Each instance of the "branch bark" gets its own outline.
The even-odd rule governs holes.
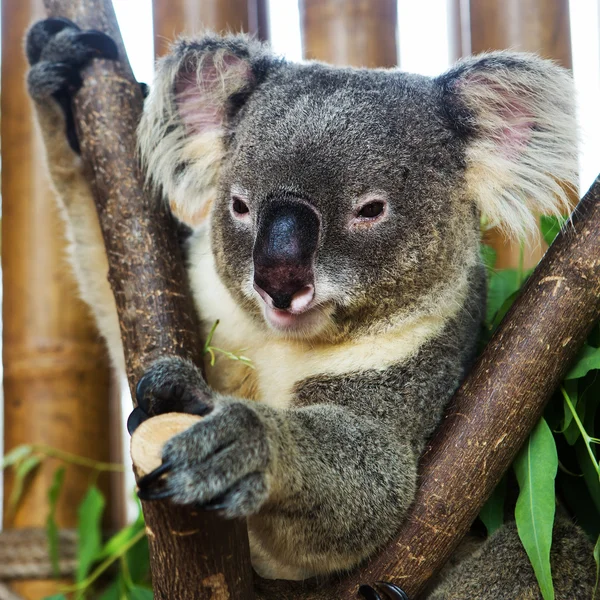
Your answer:
[[[83,28],[100,30],[110,34],[120,47],[120,62],[96,60],[83,73],[83,86],[73,101],[83,161],[91,182],[109,260],[109,278],[116,300],[126,361],[129,385],[132,392],[137,381],[155,359],[165,355],[177,355],[201,364],[203,347],[199,335],[199,328],[173,223],[164,203],[144,192],[144,180],[137,160],[135,134],[143,106],[141,92],[132,74],[110,0],[44,0],[47,15],[69,18]],[[154,595],[157,600],[191,600],[228,599],[250,600],[253,596],[247,532],[244,521],[226,521],[197,511],[192,507],[175,506],[165,502],[143,503],[150,547]]]
[[[600,176],[575,209],[571,221],[558,236],[526,284],[521,295],[507,315],[453,399],[444,419],[420,462],[420,487],[407,520],[398,535],[376,556],[341,582],[325,585],[259,581],[258,585],[265,597],[274,600],[315,600],[355,598],[360,584],[383,580],[397,583],[413,600],[421,594],[430,580],[449,558],[539,419],[547,401],[560,383],[593,326],[600,318]]]

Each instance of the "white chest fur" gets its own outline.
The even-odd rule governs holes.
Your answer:
[[[267,324],[257,324],[240,309],[217,275],[207,236],[195,238],[191,252],[191,283],[202,317],[205,334],[217,319],[221,322],[215,332],[211,345],[235,353],[241,353],[252,361],[254,369],[218,354],[214,368],[207,365],[207,376],[210,384],[220,392],[258,400],[283,409],[291,404],[295,385],[306,378],[321,374],[338,375],[372,369],[383,370],[412,356],[425,341],[439,332],[449,315],[422,316],[386,331],[336,344],[313,343],[307,341],[284,339],[269,330]]]

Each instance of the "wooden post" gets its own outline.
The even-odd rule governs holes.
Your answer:
[[[309,59],[321,60],[337,65],[347,65],[369,67],[390,67],[398,64],[396,36],[397,32],[397,0],[373,0],[369,2],[362,0],[299,0],[304,56]]]
[[[24,443],[42,443],[100,461],[112,460],[110,448],[120,447],[119,431],[109,431],[109,369],[104,347],[87,308],[78,297],[77,289],[66,260],[64,226],[59,216],[43,162],[43,145],[33,125],[32,111],[25,87],[26,60],[23,49],[24,32],[34,19],[45,17],[40,0],[2,3],[2,126],[2,229],[4,413],[5,451]],[[11,517],[7,511],[13,480],[9,469],[5,480],[4,495],[4,527],[44,527],[48,511],[47,494],[57,462],[49,459],[36,473],[15,515]],[[58,526],[72,528],[76,525],[76,508],[89,484],[89,470],[69,466],[57,511]],[[14,590],[27,598],[38,599],[56,592],[57,583],[53,581],[22,581],[13,585]],[[118,515],[113,514],[106,524],[113,529],[121,523]],[[107,496],[111,485],[104,474],[99,482]]]
[[[470,0],[470,33],[472,53],[509,48],[513,50],[525,51],[537,53],[546,58],[553,59],[566,68],[572,68],[569,10],[569,0]],[[500,232],[493,230],[487,233],[486,241],[494,247],[497,253],[496,268],[515,267],[519,264],[520,245],[507,242]],[[526,249],[524,257],[526,267],[536,266],[546,246],[542,242]],[[576,193],[572,197],[574,207],[577,200]]]
[[[206,29],[221,32],[229,31],[236,32],[242,31],[257,34],[260,39],[266,40],[268,36],[267,0],[153,0],[153,13],[155,48],[156,55],[160,56],[166,53],[171,42],[180,34],[194,34]]]
[[[96,60],[82,71],[83,85],[74,98],[73,105],[83,162],[91,184],[109,261],[108,278],[115,296],[130,388],[133,392],[138,379],[156,359],[168,355],[181,357],[201,364],[203,351],[200,330],[177,239],[175,225],[165,205],[145,192],[144,179],[136,153],[136,129],[144,106],[141,91],[133,77],[110,0],[44,0],[48,16],[68,17],[83,28],[105,31],[114,39],[119,49],[119,61]],[[158,600],[252,600],[253,595],[247,530],[245,520],[225,520],[191,506],[178,506],[165,501],[143,502],[150,551],[154,598]]]

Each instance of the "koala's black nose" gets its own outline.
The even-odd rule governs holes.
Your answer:
[[[306,308],[314,294],[314,260],[319,239],[320,227],[320,219],[318,214],[309,204],[292,198],[270,200],[259,215],[257,235],[253,250],[254,268],[254,286],[267,303],[278,309],[300,312]]]

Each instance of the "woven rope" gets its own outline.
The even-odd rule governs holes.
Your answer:
[[[25,529],[10,529],[0,532],[0,581],[9,581],[13,579],[46,579],[55,577],[48,551],[48,543],[45,530],[37,528]],[[77,535],[75,531],[69,530],[59,530],[59,545],[58,549],[59,559],[58,565],[59,569],[58,575],[65,577],[72,575],[76,567],[76,553]],[[0,587],[0,600],[11,599],[11,596],[3,595],[4,591]]]
[[[4,584],[0,583],[0,600],[25,600],[20,596],[13,592]]]

